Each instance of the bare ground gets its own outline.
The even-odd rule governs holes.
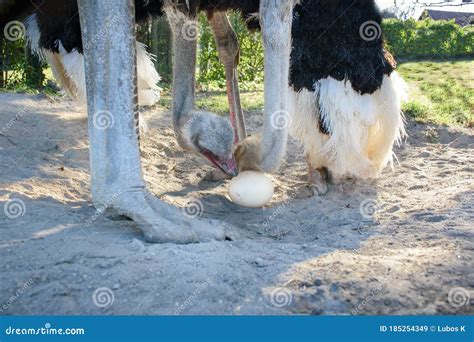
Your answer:
[[[267,209],[241,209],[226,199],[226,182],[210,183],[201,180],[210,168],[202,159],[179,150],[172,134],[169,115],[156,110],[145,113],[152,130],[141,140],[145,177],[153,192],[166,201],[191,210],[194,203],[200,206],[202,216],[222,220],[239,228],[242,237],[236,241],[182,245],[145,243],[134,222],[98,213],[90,204],[86,116],[70,102],[63,99],[0,93],[0,313],[5,314],[292,314],[473,314],[474,199],[473,162],[474,137],[472,131],[409,123],[410,139],[397,153],[400,163],[394,172],[387,170],[379,181],[372,183],[343,179],[331,187],[328,196],[311,198],[305,186],[306,168],[298,146],[291,141],[288,157],[279,174],[275,175],[276,195]],[[261,121],[261,114],[249,114],[249,126],[255,130]]]

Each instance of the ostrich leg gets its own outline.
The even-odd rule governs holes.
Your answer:
[[[68,76],[66,71],[60,54],[54,53],[48,50],[43,49],[43,54],[45,55],[46,59],[52,70],[53,74],[55,78],[59,82],[61,86],[71,98],[75,98],[75,94],[77,93],[75,85],[72,81]]]
[[[312,196],[319,195],[323,196],[327,194],[329,190],[328,185],[331,179],[330,173],[328,169],[324,167],[314,167],[309,156],[305,159],[307,160],[308,170],[308,186]]]
[[[142,176],[137,128],[136,52],[134,26],[134,0],[78,0],[84,48],[88,102],[90,151],[91,187],[93,201],[96,207],[114,209],[120,214],[128,216],[140,226],[146,239],[151,242],[166,242],[187,243],[225,238],[225,230],[220,224],[196,219],[192,220],[184,217],[177,209],[160,201],[148,192]]]
[[[239,63],[239,45],[238,38],[225,12],[214,12],[209,18],[209,22],[213,31],[220,59],[225,68],[227,90],[230,112],[230,119],[235,131],[235,142],[237,143],[243,140],[247,136],[243,111],[241,106],[237,67]]]

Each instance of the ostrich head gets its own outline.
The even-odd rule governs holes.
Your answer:
[[[201,154],[215,166],[225,173],[232,176],[236,176],[238,172],[236,162],[233,155],[234,131],[229,120],[223,117],[207,112],[193,112],[181,126],[181,141],[187,149]]]

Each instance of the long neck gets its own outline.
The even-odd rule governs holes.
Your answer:
[[[197,21],[191,19],[173,7],[168,7],[166,10],[173,34],[173,123],[175,132],[179,132],[184,120],[194,111],[195,95],[195,78],[197,47],[197,33],[198,25]]]

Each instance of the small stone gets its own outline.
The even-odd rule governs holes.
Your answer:
[[[333,292],[337,292],[339,289],[339,285],[335,283],[334,283],[330,285],[330,291]]]
[[[318,287],[322,285],[323,284],[322,280],[318,278],[318,280],[317,278],[314,282],[314,285]]]
[[[387,210],[388,213],[394,213],[400,211],[401,208],[398,206],[394,206]]]
[[[268,261],[261,258],[256,258],[254,264],[256,264],[258,268],[259,267],[267,267],[271,265],[272,265],[272,263]]]

